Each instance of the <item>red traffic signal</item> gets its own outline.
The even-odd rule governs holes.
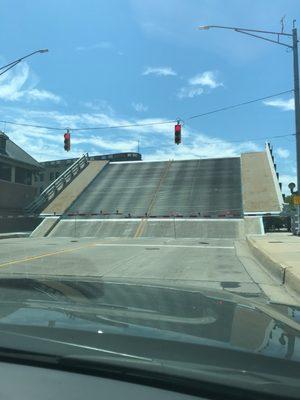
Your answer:
[[[181,143],[181,124],[178,122],[175,126],[175,142],[177,145]]]
[[[68,130],[64,135],[64,150],[66,151],[70,151],[70,134]]]

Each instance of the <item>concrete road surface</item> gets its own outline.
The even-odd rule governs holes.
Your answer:
[[[242,215],[242,203],[240,157],[226,158],[195,160],[188,160],[161,162],[117,163],[109,163],[72,204],[67,213],[79,212],[84,213],[97,213],[101,210],[105,213],[115,214],[117,210],[125,216],[129,213],[133,216],[144,216],[146,212],[148,215],[161,216],[177,213],[187,216],[191,214],[212,215],[218,215],[230,210],[237,216]]]
[[[174,239],[148,238],[130,239],[64,238],[16,238],[0,240],[0,277],[10,274],[25,274],[103,277],[107,279],[117,280],[123,278],[156,284],[181,285],[193,287],[219,288],[263,300],[270,299],[274,301],[299,305],[300,301],[287,292],[280,282],[271,277],[253,257],[249,251],[245,241],[228,239]]]

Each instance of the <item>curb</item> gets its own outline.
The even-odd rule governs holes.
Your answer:
[[[280,280],[281,284],[286,286],[287,289],[292,291],[298,295],[296,296],[300,296],[300,278],[292,272],[292,267],[287,266],[276,261],[266,252],[259,248],[251,239],[251,237],[247,236],[246,239],[248,245],[252,253],[257,260],[261,263],[264,268],[268,272],[276,279]]]
[[[16,238],[20,238],[29,237],[30,233],[31,232],[21,232],[17,233],[14,233],[0,234],[0,240],[3,239]]]

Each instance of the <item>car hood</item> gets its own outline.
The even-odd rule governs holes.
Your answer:
[[[223,290],[211,290],[159,285],[132,281],[79,278],[18,277],[0,279],[0,330],[6,327],[37,327],[67,329],[76,332],[91,332],[99,334],[114,334],[135,337],[146,337],[164,340],[171,340],[183,343],[195,343],[241,350],[285,359],[300,360],[300,338],[299,309],[283,305],[277,308],[235,295]]]

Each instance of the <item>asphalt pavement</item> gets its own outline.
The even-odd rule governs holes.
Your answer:
[[[299,300],[288,293],[279,280],[269,274],[258,262],[253,256],[244,240],[220,239],[192,239],[128,238],[105,239],[97,238],[17,238],[1,240],[0,276],[6,276],[12,274],[20,275],[83,276],[116,280],[122,279],[174,286],[216,288],[238,293],[245,296],[264,300],[268,299],[278,302],[293,304],[299,304]]]

